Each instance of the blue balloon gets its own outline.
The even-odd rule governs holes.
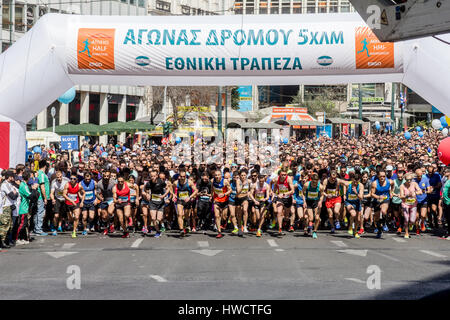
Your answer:
[[[421,131],[418,133],[419,137],[423,137],[424,135],[425,134]]]
[[[177,157],[173,156],[172,156],[171,160],[174,161],[178,160],[177,159]]]
[[[67,91],[62,95],[58,98],[58,101],[65,104],[68,104],[73,101],[76,95],[76,91],[74,87]]]
[[[108,158],[108,153],[107,152],[103,152],[101,155],[101,156],[106,158],[107,156]]]
[[[448,125],[446,121],[445,115],[444,117],[443,115],[440,119],[441,124],[443,128],[447,127]]]
[[[377,124],[376,126],[376,130],[380,130],[381,127],[380,124]]]
[[[41,153],[42,151],[40,146],[36,146],[33,148],[33,152],[36,153]]]
[[[175,140],[175,141],[177,144],[181,142],[181,138],[179,137],[178,136]]]
[[[411,137],[411,133],[409,132],[405,132],[404,136],[405,138],[405,139],[409,140]]]
[[[284,138],[283,141],[284,144],[286,144],[290,141],[286,138]]]
[[[420,132],[421,131],[421,127],[419,126],[417,126],[416,129],[417,132]]]

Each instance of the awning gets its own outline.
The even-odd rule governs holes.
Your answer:
[[[384,123],[388,122],[392,123],[393,121],[393,120],[389,118],[375,117],[364,117],[363,119],[368,121],[370,122],[374,122],[379,121],[377,122]]]
[[[251,122],[232,122],[227,125],[227,128],[233,128],[252,129],[280,129],[283,127],[275,123],[271,123]]]
[[[364,124],[365,122],[361,120],[357,119],[343,118],[328,118],[327,117],[326,122],[334,124]]]

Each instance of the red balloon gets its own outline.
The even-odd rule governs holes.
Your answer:
[[[450,137],[443,139],[440,143],[438,149],[438,154],[439,160],[445,164],[445,165],[449,165],[450,163]]]

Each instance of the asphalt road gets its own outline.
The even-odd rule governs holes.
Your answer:
[[[72,240],[69,233],[39,238],[27,245],[0,252],[0,285],[1,299],[246,299],[416,299],[450,289],[450,242],[430,235],[424,235],[406,240],[394,234],[385,234],[383,239],[379,240],[371,233],[359,239],[353,239],[344,232],[332,235],[322,230],[317,240],[303,237],[301,233],[287,234],[281,239],[266,233],[259,239],[253,234],[246,235],[244,239],[227,234],[223,239],[215,239],[215,233],[191,234],[180,240],[177,234],[168,232],[158,240],[150,236],[143,238],[140,233],[132,234],[130,239],[122,239],[119,234],[108,236],[92,234]],[[377,270],[379,270],[380,288],[372,288],[376,281]]]

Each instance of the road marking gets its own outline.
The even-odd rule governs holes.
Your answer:
[[[267,240],[268,244],[272,247],[278,247],[278,245],[275,240],[271,239]]]
[[[39,243],[44,243],[45,241],[44,237],[43,239],[42,237],[39,241]]]
[[[64,245],[63,243],[62,249],[69,249],[76,245],[76,243],[65,243]]]
[[[44,252],[54,258],[58,259],[59,258],[70,255],[77,253],[79,252]]]
[[[201,250],[190,250],[193,252],[201,254],[207,256],[211,257],[214,256],[223,251],[224,250],[213,250],[207,249],[203,249]]]
[[[142,239],[137,239],[136,242],[135,240],[131,246],[131,248],[138,248],[141,243],[143,242],[144,238],[140,238]]]
[[[373,251],[374,253],[384,257],[388,259],[396,262],[400,262],[401,261],[388,255],[383,254],[375,251]]]
[[[408,241],[405,240],[400,238],[394,237],[392,237],[393,240],[400,243],[404,243]]]
[[[354,278],[345,278],[345,280],[347,280],[362,284],[366,284],[366,282],[362,280]]]
[[[420,250],[420,251],[429,255],[441,258],[446,258],[446,256],[438,253],[432,252],[434,251],[424,250]]]
[[[335,241],[331,241],[332,243],[340,247],[347,247],[347,246],[343,241],[339,241],[333,240]]]
[[[150,275],[150,279],[151,278],[157,281],[158,282],[166,282],[168,281],[164,278],[158,275]]]
[[[209,245],[208,241],[198,241],[198,246],[201,247],[209,247]]]
[[[360,256],[365,257],[367,254],[368,250],[359,250],[348,249],[344,250],[337,250],[338,252],[345,253],[352,255]]]
[[[283,249],[278,249],[280,248],[276,249],[275,250],[275,251],[280,252],[286,251]]]

